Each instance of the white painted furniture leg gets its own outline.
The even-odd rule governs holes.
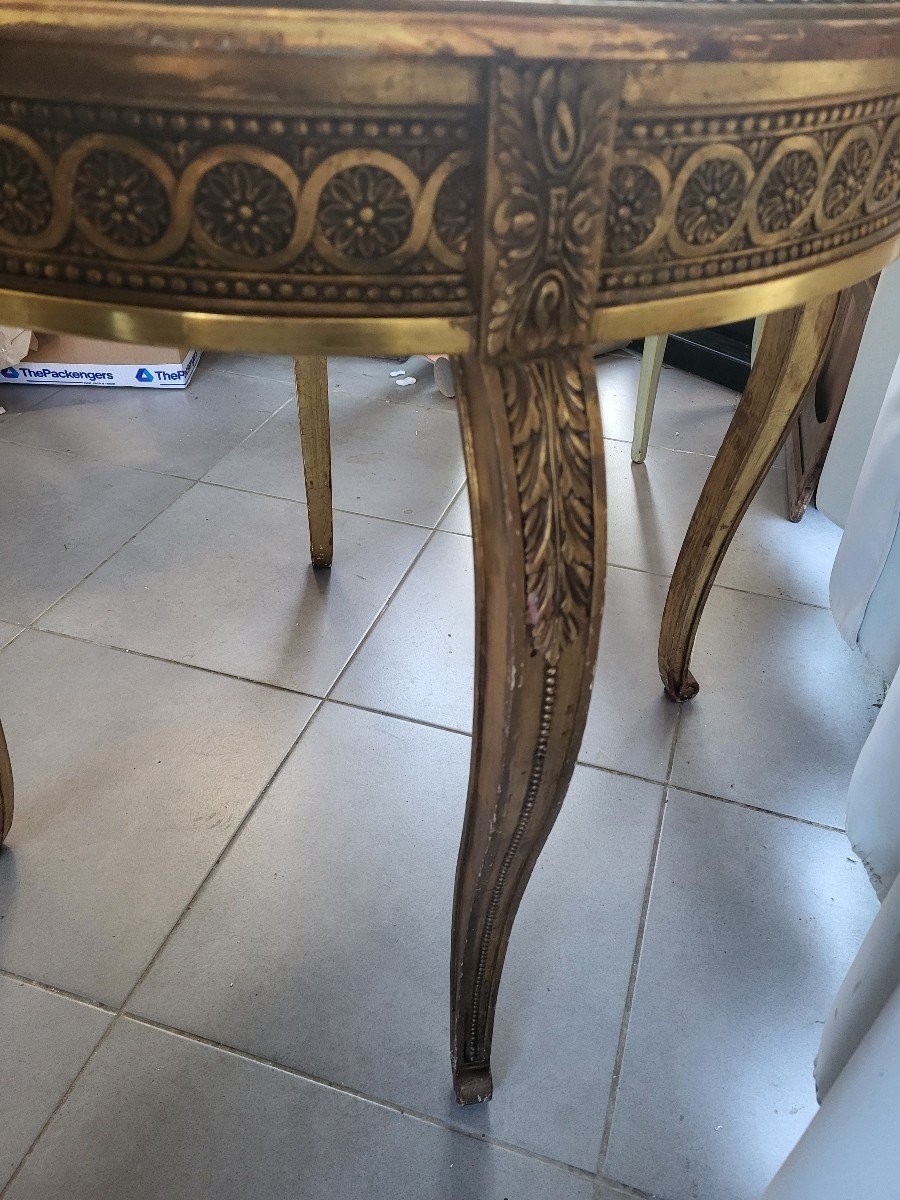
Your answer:
[[[765,316],[758,316],[754,322],[751,344],[750,359],[751,368],[756,357],[763,332],[765,321]]]
[[[639,380],[631,456],[633,463],[641,463],[645,461],[658,384],[667,340],[667,335],[645,337]]]
[[[668,337],[668,335],[645,337],[638,389],[631,457],[634,463],[645,462],[660,373]],[[765,317],[757,317],[754,324],[751,348],[751,366],[755,359],[763,329]]]

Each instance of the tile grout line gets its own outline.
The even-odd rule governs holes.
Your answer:
[[[360,711],[471,739],[472,735],[471,729],[464,729],[385,709],[328,696],[324,698],[327,703]],[[648,784],[655,787],[666,787],[666,780],[645,776],[618,768],[592,762],[578,757],[575,765],[593,771],[598,771],[617,778],[624,778]],[[711,799],[725,799],[710,794]],[[678,789],[685,791],[690,789]]]
[[[307,505],[305,500],[242,487],[203,478],[194,481],[208,487],[214,487],[246,495],[258,496],[296,505],[306,509]],[[430,532],[453,532],[440,530],[435,526],[412,521],[405,521],[395,517],[389,517],[348,508],[343,508],[332,505],[332,512],[361,517],[411,528],[426,530]],[[448,509],[444,509],[438,519],[442,519]],[[454,495],[453,500],[458,496],[458,490]]]
[[[241,489],[231,488],[227,485],[206,483],[202,480],[190,480],[190,485],[130,536],[80,579],[30,621],[27,625],[22,626],[11,641],[16,639],[25,629],[35,629],[40,632],[69,637],[75,640],[139,655],[149,658],[206,671],[229,678],[233,678],[274,688],[295,694],[310,695],[285,686],[252,679],[248,677],[232,675],[226,672],[152,654],[131,649],[127,647],[100,642],[59,631],[40,628],[37,624],[45,618],[69,595],[89,579],[120,551],[194,488],[200,486],[219,487],[249,495],[267,495],[263,493],[245,492]],[[438,527],[460,495],[465,485],[465,481],[456,492],[438,517],[435,526],[422,526],[396,521],[390,518],[376,517],[365,514],[350,514],[363,516],[367,519],[383,521],[425,531],[428,535],[377,613],[326,693],[326,698],[339,681],[398,591],[432,539],[435,533],[442,532]],[[286,501],[304,507],[303,501]],[[268,497],[277,500],[286,498],[276,497]],[[320,700],[325,697],[313,697]]]
[[[171,502],[172,504],[198,485],[223,489],[245,495],[253,495],[293,504],[306,509],[305,501],[210,480],[205,477],[231,453],[242,445],[278,413],[272,413],[240,442],[209,467],[204,476],[197,478],[158,471],[149,468],[119,464],[108,460],[80,454],[76,452],[41,446],[9,439],[0,439],[7,444],[19,445],[25,448],[98,463],[117,470],[127,471],[131,470],[164,478],[177,479],[190,485]],[[422,524],[345,508],[334,507],[332,511],[398,525],[409,528],[426,530],[432,533],[445,533],[459,537],[471,538],[472,535],[449,529],[443,529],[439,526],[467,486],[464,480],[433,525]],[[88,579],[116,553],[142,532],[169,508],[171,504],[165,507],[105,558],[86,575],[58,598],[29,623],[28,628],[47,614],[77,587]],[[798,599],[794,597],[754,591],[716,582],[712,588],[739,594],[795,604],[820,611],[829,611],[829,606]],[[651,570],[609,560],[606,566],[663,579],[671,579],[671,573]],[[375,620],[380,620],[381,610]]]
[[[251,372],[242,372],[228,369],[217,364],[206,367],[206,374],[226,375],[233,378],[239,378],[255,382],[296,387],[294,377],[282,379],[269,375],[255,374]],[[269,357],[283,357],[279,355],[273,355]]]
[[[606,1178],[603,1174],[608,1151],[623,1062],[638,971],[661,838],[666,806],[667,789],[663,788],[660,800],[641,908],[632,961],[620,1028],[598,1155],[597,1176]]]
[[[311,699],[319,704],[323,702],[462,737],[471,738],[471,731],[403,713],[333,697],[329,694],[322,696],[265,680],[234,674],[216,669],[110,643],[99,642],[69,632],[23,625],[0,649],[1,654],[23,633],[30,631],[75,642],[185,669],[213,675],[220,678],[269,689],[288,695]],[[643,775],[612,766],[595,763],[578,757],[576,766],[598,771],[614,777],[628,779],[654,786],[663,786],[682,793],[720,802],[825,831],[846,835],[844,828],[738,799],[689,787],[675,782]]]
[[[47,386],[52,390],[41,400],[35,402],[33,408],[29,408],[22,410],[23,413],[37,410],[48,400],[63,390],[66,385],[60,384],[54,387],[52,384]],[[0,380],[3,387],[10,386],[29,388],[36,385],[9,384],[4,381]],[[19,413],[15,413],[7,411],[8,415],[22,415]],[[27,389],[25,394],[28,394]]]
[[[44,1133],[53,1121],[66,1102],[97,1052],[107,1039],[111,1031],[116,1025],[120,1015],[116,1013],[78,1070],[42,1125],[0,1192],[0,1200],[8,1195],[9,1190],[31,1156]]]
[[[63,1107],[92,1060],[120,1020],[130,1020],[160,1029],[171,1034],[211,1046],[222,1052],[229,1053],[309,1080],[336,1091],[356,1096],[361,1099],[436,1126],[500,1149],[535,1159],[585,1178],[595,1179],[594,1173],[538,1153],[442,1122],[435,1118],[410,1110],[375,1097],[340,1086],[326,1079],[312,1076],[266,1059],[251,1055],[222,1043],[218,1043],[162,1024],[153,1022],[126,1012],[128,1004],[143,982],[192,907],[232,848],[246,825],[273,785],[312,721],[325,702],[324,698],[309,697],[318,700],[316,706],[268,780],[263,786],[259,794],[241,819],[187,902],[172,926],[163,938],[138,978],[117,1009],[99,1004],[91,1004],[72,993],[68,993],[68,997],[99,1010],[111,1013],[113,1018],[70,1083],[65,1092],[54,1107],[0,1193],[0,1200],[8,1194],[8,1190],[36,1148],[44,1133]],[[332,686],[334,687],[372,630],[380,619],[391,600],[438,530],[435,526],[378,614],[357,648],[348,660]],[[66,995],[62,990],[4,972],[0,972],[24,983],[30,984],[51,993]],[[448,504],[438,521],[442,520],[462,491],[463,484]],[[412,723],[418,723],[409,718],[404,718]],[[85,641],[74,637],[70,640]],[[154,657],[147,655],[138,655],[142,657]],[[659,781],[651,781],[660,786]],[[56,634],[65,637],[72,635]],[[447,732],[460,732],[453,729]],[[351,704],[344,707],[356,707]],[[591,769],[604,770],[595,767]]]
[[[123,1019],[215,1050],[305,1081],[339,1094],[351,1097],[409,1118],[468,1138],[474,1141],[539,1161],[583,1178],[594,1179],[594,1173],[589,1170],[518,1145],[490,1137],[483,1133],[458,1126],[427,1113],[300,1069],[274,1059],[270,1059],[210,1038],[134,1013],[123,1013]]]
[[[167,943],[175,932],[191,906],[229,850],[256,808],[259,805],[285,763],[310,724],[309,723],[321,707],[321,700],[315,708],[282,761],[278,764],[272,776],[264,786],[260,794],[245,814],[217,858],[184,908],[184,909],[156,951],[144,971],[123,1002],[121,1008],[117,1011],[102,1005],[93,1005],[94,1007],[114,1014],[113,1020],[86,1060],[64,1096],[40,1131],[1,1194],[5,1195],[9,1186],[29,1156],[49,1123],[62,1106],[94,1054],[111,1031],[120,1016],[132,1020],[138,1019],[124,1014],[128,1002],[143,981]],[[656,835],[651,856],[645,902],[638,934],[633,963],[632,980],[626,1001],[626,1011],[622,1030],[620,1031],[620,1052],[624,1052],[625,1035],[627,1032],[627,1017],[630,1015],[630,1006],[633,998],[633,981],[636,979],[638,961],[646,922],[646,912],[657,858],[664,811],[669,786],[671,786],[671,775],[674,762],[675,748],[681,723],[681,713],[676,728],[665,785],[661,785],[660,781],[645,779],[645,781],[657,786],[664,786],[665,789],[661,801]],[[457,500],[465,487],[464,482],[453,496],[434,526],[416,526],[411,522],[397,521],[396,523],[430,530],[429,535],[385,601],[356,648],[352,653],[327,692],[326,699],[337,685],[377,625],[409,574],[432,540],[436,532],[455,532],[451,530],[439,530],[440,521],[443,521],[452,506]],[[590,1173],[550,1158],[538,1155],[515,1146],[512,1146],[455,1128],[452,1125],[444,1126],[444,1122],[425,1116],[418,1118],[452,1130],[466,1136],[473,1137],[476,1140],[486,1141],[490,1144],[545,1161],[559,1167],[565,1167],[578,1173],[590,1176]],[[350,1094],[357,1094],[333,1084],[328,1080],[318,1080],[313,1076],[305,1076],[302,1072],[296,1072],[264,1059],[257,1059],[253,1056],[219,1043],[209,1042],[209,1045],[218,1047],[222,1051],[229,1052],[323,1084],[338,1091],[348,1091]],[[168,505],[154,516],[148,522],[112,552],[73,587],[77,587],[92,575],[115,554],[152,523],[158,516],[160,516],[195,485],[203,480],[186,479],[191,485]],[[604,1157],[607,1149],[614,1107],[614,1093],[618,1085],[618,1074],[621,1067],[621,1053],[617,1055],[616,1070],[613,1077],[613,1093],[610,1098],[610,1108],[608,1113],[608,1122],[604,1130],[604,1141],[601,1150],[601,1159]],[[709,793],[693,792],[692,789],[684,788],[678,790],[768,813],[767,809],[757,809],[755,806]],[[760,595],[764,597],[803,605],[808,607],[823,608],[817,605],[807,605],[806,603],[789,597],[772,597],[764,593],[745,593],[743,589],[730,588],[724,585],[717,585],[723,587],[723,590],[737,591],[745,594]],[[43,987],[47,992],[61,994],[90,1006],[90,1003],[72,993],[66,993],[61,990],[34,981],[22,980],[22,982],[34,984],[37,987]],[[70,589],[30,623],[15,634],[13,640],[27,628],[33,627],[36,622],[46,615],[73,589]],[[795,820],[837,832],[843,832],[832,826],[819,825],[818,823],[795,817],[790,814],[772,813],[785,819]],[[361,1098],[377,1104],[381,1104],[402,1114],[410,1111],[389,1103],[368,1097],[364,1093],[358,1093]],[[627,772],[619,772],[613,769],[596,766],[595,764],[583,763],[593,769],[604,770],[610,773],[644,780],[644,777],[632,776]],[[176,1035],[187,1037],[188,1040],[206,1041],[189,1034],[161,1025],[158,1027]],[[259,686],[267,686],[291,693],[304,695],[306,693],[296,693],[290,688],[279,688],[279,685],[261,683],[261,681],[247,679],[245,682],[256,683]],[[602,1177],[598,1176],[603,1182],[609,1182],[611,1186],[626,1187],[629,1194],[642,1195],[638,1190],[627,1185],[618,1184],[612,1181],[602,1180]],[[621,569],[631,570],[637,573],[652,574],[656,573],[643,570],[641,569],[617,564]],[[465,734],[465,731],[457,730],[445,726],[436,726],[437,728],[446,728],[448,732]],[[229,676],[226,672],[211,672],[229,678],[243,679],[245,677]],[[373,517],[371,514],[356,514],[390,522],[391,518]],[[398,717],[416,724],[427,724],[426,722],[416,721],[414,718]],[[333,702],[347,707],[364,707],[340,701]],[[194,664],[177,663],[183,666],[194,667],[194,669],[208,670],[207,668],[197,667]],[[276,414],[270,414],[257,428],[260,428]],[[207,485],[228,488],[230,485],[207,483]],[[125,467],[120,469],[148,470],[146,468]],[[141,655],[141,652],[130,651],[144,657],[154,658],[153,655]],[[19,978],[7,972],[0,972],[13,978]],[[46,447],[29,447],[33,449],[47,449]],[[74,638],[73,640],[88,641],[89,639]],[[177,660],[162,659],[161,661],[176,662]],[[229,490],[245,491],[245,489],[234,488]],[[285,497],[272,497],[274,499],[289,499]],[[111,647],[115,649],[125,650],[124,647]],[[388,716],[400,716],[398,714],[383,714]],[[67,451],[50,451],[65,454]],[[268,493],[251,493],[252,494],[268,495]],[[57,636],[73,636],[59,633]],[[185,478],[180,476],[169,476],[175,478]],[[151,1026],[153,1022],[143,1022]],[[246,436],[250,437],[256,429]],[[416,1117],[415,1113],[408,1114]],[[338,510],[352,512],[352,510]],[[56,631],[42,631],[52,633]],[[160,472],[149,473],[164,474]],[[23,445],[30,446],[27,442]],[[378,712],[379,710],[368,710]]]
[[[353,701],[344,700],[329,696],[325,698],[329,704],[337,705],[435,730],[465,737],[471,739],[472,730],[445,724]],[[666,786],[665,779],[653,778],[611,766],[599,764],[586,759],[576,758],[576,766],[598,771],[616,777],[629,779],[658,787]],[[710,798],[721,799],[721,797],[710,796]]]
[[[667,786],[672,790],[706,799],[713,800],[737,807],[828,832],[836,833],[846,836],[846,830],[836,826],[788,813],[781,812],[734,798],[705,792],[676,784],[670,782]]]
[[[86,575],[37,616],[24,628],[29,628],[48,613],[78,586],[89,578],[115,554],[152,523],[159,516],[197,484],[202,482],[202,477],[181,476],[171,472],[157,471],[151,468],[126,465],[75,451],[37,445],[12,438],[0,438],[0,441],[30,449],[48,452],[92,462],[97,462],[114,469],[126,471],[132,470],[187,482],[189,486],[168,505],[99,563]],[[242,445],[288,404],[291,399],[287,399],[275,410],[267,414],[264,419],[239,442],[209,466],[204,475],[215,468],[235,449]],[[56,395],[67,390],[64,386],[60,386],[38,403],[32,411],[36,411]],[[260,380],[255,376],[245,376],[233,371],[233,377]],[[285,381],[284,386],[290,386],[289,381]],[[216,373],[213,367],[210,373]]]
[[[665,783],[659,803],[659,807],[636,937],[631,968],[620,1029],[598,1157],[597,1176],[602,1178],[609,1145],[625,1049],[641,954],[661,841],[670,784],[682,718],[682,710],[679,706],[670,751]]]
[[[610,1188],[616,1193],[615,1200],[620,1196],[627,1200],[658,1200],[658,1198],[643,1190],[619,1181],[614,1180],[598,1174],[596,1178],[595,1196],[599,1187]]]
[[[201,670],[231,678],[239,679],[297,694],[311,695],[283,685],[237,675],[198,664],[185,662],[111,643],[97,642],[92,639],[58,630],[40,628],[36,624],[45,618],[75,590],[88,580],[113,557],[140,534],[144,532],[157,518],[163,516],[175,503],[197,487],[213,487],[236,492],[243,495],[259,496],[307,508],[304,502],[257,492],[234,488],[229,485],[208,482],[202,479],[191,480],[178,476],[166,476],[170,478],[182,479],[190,485],[130,536],[80,579],[30,621],[27,625],[21,626],[12,640],[27,629],[37,628],[39,632],[50,633],[95,645],[114,649]],[[352,659],[383,613],[385,607],[391,601],[435,533],[452,532],[441,530],[436,526],[420,525],[410,522],[403,522],[396,519],[355,512],[348,510],[334,509],[348,515],[359,516],[367,520],[379,521],[425,532],[429,535],[390,593],[387,600],[373,619],[373,625],[366,629],[360,643],[351,654]],[[442,521],[460,493],[463,484],[439,516],[438,521]],[[350,658],[331,686],[335,686],[349,664]],[[18,625],[18,622],[7,621],[8,624]]]
[[[213,675],[217,677],[316,701],[317,705],[323,702],[454,735],[471,738],[471,731],[403,713],[333,697],[329,694],[322,696],[265,680],[234,674],[216,669],[110,643],[100,642],[64,631],[27,626],[19,628],[11,639],[0,648],[0,654],[23,633],[30,631],[75,642],[185,669]],[[646,776],[609,765],[598,764],[578,757],[576,766],[601,772],[616,778],[628,779],[723,803],[829,832],[847,835],[844,828],[730,797],[693,788],[668,780]]]
[[[730,585],[715,583],[712,588],[722,591],[771,600],[781,603],[788,603],[822,612],[830,612],[830,606],[817,604],[809,601],[800,600],[794,597],[761,592],[756,592]]]
[[[164,477],[184,480],[194,484],[203,481],[203,477],[184,476],[151,468],[118,463],[111,460],[77,451],[44,446],[30,442],[23,442],[13,437],[0,437],[0,442],[22,446],[26,448],[53,453],[90,462],[97,462],[112,468],[122,470],[132,470]],[[238,442],[213,462],[204,473],[204,475],[215,468],[230,454],[241,446],[292,401],[287,398],[276,410],[265,413],[264,419]],[[256,382],[263,382],[262,377],[243,375],[237,372],[222,372],[213,367],[207,374],[226,374],[235,379],[247,379]],[[26,412],[38,412],[51,399],[59,393],[69,391],[67,387],[61,386]],[[291,387],[291,380],[279,381],[267,378],[265,382],[278,386]],[[120,387],[108,389],[112,391],[132,390]],[[172,391],[186,391],[190,389],[164,389]],[[261,413],[266,410],[256,410]]]
[[[40,627],[24,627],[20,632],[30,631],[104,649],[108,649],[135,657],[213,675],[217,677],[272,690],[289,695],[309,698],[316,701],[321,701],[325,698],[316,694],[269,681],[231,673],[200,664],[187,662],[109,642],[101,642],[66,631]]]
[[[660,451],[706,458],[711,461],[715,458],[716,454],[698,450],[684,449],[679,447],[667,446],[659,443],[651,442],[648,445],[648,453],[651,449]],[[604,434],[603,441],[623,445],[631,445],[632,438],[619,438]],[[644,463],[634,463],[633,466],[642,466]]]
[[[15,641],[23,633],[29,630],[31,626],[21,626],[16,628],[16,631],[11,638],[0,646],[0,653]],[[6,622],[8,624],[16,624],[18,623]]]
[[[637,1200],[645,1200],[645,1193],[553,1157],[463,1128],[430,1115],[287,1065],[194,1033],[126,1011],[130,1001],[202,892],[237,840],[241,832],[271,788],[324,701],[320,701],[256,798],[242,818],[134,984],[117,1009],[53,986],[0,969],[1,976],[108,1014],[113,1018],[41,1128],[0,1194],[4,1196],[36,1147],[44,1132],[62,1108],[91,1061],[120,1019],[143,1025],[310,1082],[338,1093],[347,1095],[487,1145],[542,1162],[575,1175],[622,1188]],[[659,835],[659,825],[654,850],[654,864]]]
[[[825,612],[830,611],[830,605],[820,604],[785,595],[776,595],[766,592],[757,592],[727,584],[715,582],[712,589],[784,603],[796,604],[802,607]],[[609,559],[606,566],[659,579],[671,580],[673,573],[638,567]],[[472,534],[450,529],[436,529],[435,531],[449,534],[458,537],[471,539]]]
[[[25,628],[31,629],[77,588],[89,579],[117,554],[121,550],[142,533],[156,520],[169,510],[176,503],[196,486],[198,481],[192,481],[189,486],[181,492],[137,530],[99,562],[90,571],[64,592],[45,609],[35,617]]]
[[[165,478],[171,478],[193,483],[201,482],[197,477],[179,475],[172,472],[159,471],[152,468],[120,463],[107,459],[57,447],[50,447],[30,442],[24,442],[12,437],[0,437],[0,444],[7,445],[13,445],[43,453],[53,454],[81,461],[100,464],[112,470],[133,471]]]
[[[230,1054],[306,1079],[335,1091],[355,1096],[363,1100],[425,1122],[500,1148],[545,1162],[558,1168],[563,1168],[579,1175],[594,1178],[593,1173],[549,1157],[500,1141],[496,1141],[480,1134],[460,1129],[425,1114],[420,1114],[397,1105],[333,1083],[329,1081],[231,1047],[187,1032],[126,1013],[127,1005],[148,974],[192,906],[234,844],[246,824],[273,784],[314,718],[348,669],[367,640],[437,532],[456,532],[451,530],[440,530],[439,526],[466,486],[464,482],[457,490],[433,526],[424,526],[365,513],[356,514],[351,510],[335,510],[399,524],[429,530],[429,535],[389,595],[330,687],[324,698],[310,697],[318,702],[281,761],[239,822],[170,930],[164,938],[118,1010],[98,1002],[91,1002],[73,993],[18,976],[11,972],[0,969],[0,975],[79,1002],[89,1007],[112,1014],[113,1019],[71,1083],[65,1094],[50,1115],[0,1194],[5,1196],[9,1187],[38,1143],[44,1131],[63,1105],[91,1060],[120,1018],[149,1026],[200,1044],[204,1044]],[[681,724],[681,713],[679,710],[665,783],[629,773],[588,763],[579,764],[615,775],[638,779],[653,785],[663,787],[656,832],[651,853],[651,859],[632,967],[632,975],[626,1000],[625,1015],[620,1033],[620,1041],[601,1153],[601,1162],[605,1157],[612,1121],[618,1079],[627,1031],[627,1027],[647,913],[651,888],[656,866],[663,819],[674,762],[677,739]],[[155,472],[147,468],[129,467],[108,463],[104,459],[90,459],[126,470],[136,470],[184,480],[190,483],[188,487],[109,555],[30,623],[17,631],[12,640],[16,639],[19,633],[31,628],[44,617],[72,591],[89,578],[121,549],[142,532],[178,500],[199,483],[247,493],[247,489],[233,488],[228,485],[160,472]],[[292,689],[198,666],[167,659],[137,651],[129,651],[124,647],[111,646],[110,648],[144,657],[204,671],[262,686],[270,687],[295,695],[310,695]],[[735,800],[708,793],[696,792],[688,788],[679,788],[685,792],[767,813],[771,811]],[[598,1181],[623,1190],[629,1195],[643,1198],[646,1194],[631,1186],[606,1179],[598,1174]],[[786,814],[771,813],[775,815],[837,832],[844,832],[835,828]],[[801,604],[806,604],[788,597],[766,597],[765,593],[747,593],[742,589],[718,585],[728,590]],[[82,457],[73,452],[38,446],[33,446],[29,443],[16,443],[29,448]],[[379,713],[383,711],[336,700],[331,702],[347,707]],[[89,639],[50,630],[41,630],[52,635],[66,637],[92,644]],[[431,725],[431,723],[391,713],[382,714],[408,721],[414,724]],[[277,414],[271,412],[243,441],[248,439]],[[467,736],[466,731],[439,725],[432,727]],[[657,573],[612,563],[626,570],[652,575]],[[260,377],[242,376],[235,372],[234,377],[251,378],[255,379]],[[269,496],[269,493],[250,492],[249,494]],[[291,500],[287,497],[270,496],[274,499]],[[681,453],[700,453],[689,451],[675,451]],[[45,398],[42,404],[51,399],[52,395]],[[806,605],[810,607],[823,608],[817,605]],[[294,501],[302,506],[303,501]]]
[[[471,739],[472,733],[468,730],[428,720],[390,711],[372,706],[327,696],[323,698],[330,704],[392,719],[434,730],[460,736]]]
[[[162,952],[180,925],[193,904],[213,875],[273,785],[321,706],[321,700],[303,723],[298,733],[253,802],[239,821],[174,922],[117,1009],[113,1010],[113,1018],[42,1125],[13,1172],[0,1192],[0,1200],[7,1196],[9,1189],[37,1146],[43,1135],[69,1098],[88,1066],[124,1015],[127,1005],[147,976]]]
[[[118,1010],[106,1005],[88,1000],[76,994],[0,969],[0,977],[64,998],[113,1017],[113,1021],[91,1052],[91,1058],[119,1018],[217,1051],[271,1069],[359,1100],[487,1145],[536,1160],[584,1178],[594,1179],[594,1174],[586,1169],[553,1157],[473,1130],[469,1130],[420,1111],[292,1066],[190,1031],[125,1010],[128,998]],[[60,1109],[77,1081],[77,1076],[48,1119],[47,1125]],[[18,1166],[22,1167],[41,1136],[40,1132]],[[87,1059],[78,1076],[87,1065]],[[12,1176],[6,1186],[12,1183]]]
[[[24,448],[100,464],[110,468],[125,471],[136,471],[166,478],[178,479],[191,484],[202,484],[244,494],[261,496],[307,507],[305,500],[250,488],[245,488],[208,479],[207,476],[229,456],[244,445],[289,404],[292,400],[286,400],[279,408],[266,414],[262,421],[207,468],[201,476],[182,475],[153,468],[121,463],[108,459],[78,451],[45,446],[11,437],[0,437],[0,443],[20,446]],[[438,526],[414,521],[405,521],[396,517],[388,517],[351,508],[333,506],[332,512],[339,512],[414,528],[436,531]],[[450,502],[437,518],[437,523],[443,520],[465,486],[465,480],[454,493]],[[259,377],[244,376],[238,373],[218,372],[214,368],[214,373],[230,374],[235,379],[251,379],[256,382],[277,382]],[[30,412],[39,410],[53,396],[47,396]],[[56,391],[66,391],[63,386]],[[439,532],[455,532],[447,529]]]
[[[430,530],[421,547],[416,553],[385,600],[368,627],[331,684],[326,693],[324,699],[329,700],[334,690],[339,684],[385,614],[390,605],[438,532],[438,526],[454,503],[465,484],[464,483],[453,497]]]
[[[85,1007],[112,1015],[116,1014],[115,1008],[102,1002],[64,988],[49,984],[37,979],[31,978],[5,968],[0,968],[0,977],[19,984],[37,989],[41,991],[79,1004]]]

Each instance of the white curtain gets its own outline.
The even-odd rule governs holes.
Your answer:
[[[879,912],[839,992],[824,1027],[815,1072],[821,1108],[763,1197],[771,1200],[900,1200],[900,527],[900,361],[880,412],[850,507],[831,579],[831,607],[842,636],[872,662],[891,686],[855,768],[849,789],[847,833],[883,903]],[[894,313],[892,354],[900,356],[900,321]]]

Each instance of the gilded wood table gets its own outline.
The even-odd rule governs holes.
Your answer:
[[[600,628],[605,556],[603,453],[591,340],[655,334],[774,311],[756,368],[697,506],[671,585],[658,652],[663,681],[673,699],[694,694],[689,654],[706,596],[733,532],[778,448],[830,330],[836,291],[885,267],[900,249],[900,6],[880,3],[536,2],[529,0],[399,0],[387,5],[101,0],[0,0],[0,321],[29,327],[156,343],[295,354],[445,351],[454,359],[474,530],[477,619],[476,697],[470,789],[458,865],[452,935],[452,1063],[457,1096],[462,1104],[491,1096],[490,1039],[501,968],[517,905],[565,795],[585,722]],[[12,812],[12,773],[0,736],[0,780],[6,832]]]

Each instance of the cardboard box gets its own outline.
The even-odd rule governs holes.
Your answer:
[[[0,381],[5,383],[164,388],[184,388],[188,383],[200,358],[201,351],[181,348],[142,346],[62,335],[37,334],[37,346],[18,365],[0,369]]]

